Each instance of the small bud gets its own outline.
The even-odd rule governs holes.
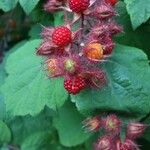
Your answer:
[[[127,127],[127,137],[130,139],[135,139],[141,136],[144,132],[147,126],[141,123],[130,123]]]
[[[89,131],[96,131],[100,129],[101,127],[101,118],[97,116],[96,117],[85,119],[87,120],[83,121],[84,127],[86,129]]]
[[[105,136],[101,137],[95,145],[95,150],[114,150],[114,147],[112,138],[108,136]]]
[[[43,41],[37,50],[37,55],[49,55],[53,53],[54,49],[52,49],[52,47],[50,43],[46,41]]]
[[[104,120],[104,128],[105,128],[107,132],[111,132],[115,134],[121,133],[120,132],[120,130],[121,122],[117,116],[115,115],[111,115],[109,116],[105,119]]]
[[[102,3],[102,4],[96,7],[91,13],[91,15],[98,18],[99,19],[108,19],[116,15],[116,13],[112,7],[104,3]]]
[[[123,28],[117,24],[113,22],[108,24],[110,33],[113,35],[117,34],[123,31]]]

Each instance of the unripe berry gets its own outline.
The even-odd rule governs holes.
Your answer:
[[[70,59],[66,59],[64,62],[64,67],[66,71],[70,73],[74,73],[76,70],[76,62],[72,59],[68,58]]]
[[[103,58],[103,49],[101,44],[97,43],[91,43],[89,44],[85,47],[84,52],[85,56],[92,60],[97,60],[95,61],[100,60]]]
[[[54,43],[58,46],[62,47],[67,46],[70,42],[71,44],[72,36],[71,38],[72,34],[71,31],[67,27],[63,26],[59,27],[56,27],[52,35],[52,39],[53,43]]]
[[[90,0],[69,0],[69,6],[72,11],[76,13],[82,13],[88,8],[90,4]]]

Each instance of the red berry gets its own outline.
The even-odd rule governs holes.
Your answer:
[[[86,85],[85,82],[84,78],[80,77],[82,76],[78,76],[72,79],[66,80],[64,82],[64,86],[66,90],[70,93],[74,94],[74,95],[78,93],[85,88]]]
[[[69,6],[72,11],[77,13],[81,13],[86,10],[89,6],[90,4],[90,0],[69,0]]]
[[[107,0],[105,1],[113,6],[119,1],[117,0]]]
[[[59,27],[55,28],[55,29],[52,35],[52,41],[58,46],[67,46],[71,41],[71,33],[72,35],[71,31],[66,27],[63,26]]]

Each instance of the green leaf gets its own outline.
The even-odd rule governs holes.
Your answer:
[[[10,149],[6,146],[4,146],[0,148],[0,150],[8,150]]]
[[[40,0],[19,0],[20,4],[23,8],[26,13],[29,14],[30,14],[33,9],[35,8],[39,1]]]
[[[82,128],[82,122],[84,119],[77,111],[75,107],[72,104],[68,103],[67,104],[58,110],[58,116],[54,118],[54,125],[58,131],[59,136],[61,144],[65,146],[71,147],[69,146],[75,146],[81,144],[86,141],[89,137],[89,134],[85,133],[83,129]]]
[[[150,111],[150,100],[149,102],[150,96],[149,90],[150,88],[149,82],[150,72],[150,65],[149,67],[147,56],[140,50],[136,48],[121,45],[117,45],[114,51],[114,53],[112,57],[108,60],[108,62],[104,64],[104,69],[106,70],[108,81],[107,86],[99,90],[93,89],[91,89],[87,90],[76,96],[72,96],[72,100],[76,103],[77,108],[82,112],[90,111],[91,110],[98,109],[103,112],[108,111],[112,111],[119,112],[124,116],[125,114],[127,119],[131,118],[132,116],[134,119],[138,119],[144,116]]]
[[[44,70],[42,65],[41,64],[44,60],[40,57],[35,54],[36,53],[36,49],[41,41],[39,40],[31,40],[25,44],[16,51],[14,53],[10,54],[7,60],[6,66],[6,70],[9,75],[5,83],[1,88],[5,98],[6,108],[6,109],[12,116],[16,116],[21,115],[21,116],[29,114],[34,115],[38,114],[40,111],[44,109],[45,105],[46,105],[52,109],[55,110],[59,107],[61,107],[67,99],[68,95],[63,86],[62,79],[49,79],[47,78]]]
[[[126,5],[128,13],[129,13],[131,20],[133,28],[135,29],[143,23],[145,23],[150,17],[150,0],[144,0],[144,3],[143,0],[125,0]]]
[[[38,39],[39,38],[40,40],[40,34],[42,29],[41,25],[37,24],[33,26],[32,27],[30,31],[29,30],[29,35],[31,39]]]
[[[117,15],[116,19],[119,24],[123,26],[124,32],[125,33],[120,34],[115,37],[115,39],[118,43],[131,46],[133,47],[137,47],[144,50],[149,56],[150,59],[150,53],[149,49],[150,45],[150,42],[147,42],[147,39],[149,39],[150,31],[150,27],[148,23],[145,24],[141,26],[135,30],[133,30],[130,19],[130,16],[127,14],[126,7],[125,3],[124,3],[120,1],[117,5],[116,9],[119,14],[119,18]]]
[[[59,26],[63,24],[64,22],[63,18],[64,16],[62,12],[58,12],[54,14],[54,24],[55,26]]]
[[[50,145],[49,143],[50,143],[49,139],[50,140],[49,136],[50,138],[50,133],[48,132],[37,132],[33,134],[32,134],[24,140],[23,144],[21,146],[21,150],[48,150]]]
[[[12,10],[14,7],[15,9],[15,7],[17,4],[18,0],[0,0],[0,9],[1,9],[6,12]]]
[[[49,133],[52,129],[52,124],[51,113],[44,111],[38,115],[34,117],[32,117],[28,115],[24,117],[16,117],[13,119],[8,121],[8,123],[11,129],[13,136],[13,143],[17,145],[21,145],[26,139],[34,134],[41,132],[45,132]]]
[[[11,139],[11,134],[10,130],[7,126],[3,121],[0,121],[0,143],[8,143]]]
[[[6,110],[3,96],[0,90],[0,119],[4,119],[6,115]],[[4,68],[4,63],[1,63],[0,66],[0,85],[2,85],[3,84],[5,79],[7,75]]]

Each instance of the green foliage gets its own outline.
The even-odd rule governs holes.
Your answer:
[[[65,146],[75,146],[79,144],[81,144],[87,140],[89,136],[87,133],[86,134],[82,128],[82,122],[84,119],[77,111],[75,107],[71,104],[70,103],[66,103],[63,107],[58,110],[58,114],[54,119],[54,125],[58,131],[59,136],[61,144],[63,144]]]
[[[50,145],[50,144],[47,143],[51,143],[47,140],[51,140],[49,138],[49,132],[45,131],[46,132],[37,132],[34,134],[33,134],[26,138],[21,147],[22,150],[48,150],[48,149]]]
[[[38,4],[39,0],[19,0],[20,4],[26,13],[28,14],[34,9],[37,4]]]
[[[2,9],[2,10],[7,12],[8,11],[12,10],[14,7],[15,9],[15,7],[17,4],[18,0],[0,0],[0,9]]]
[[[149,39],[150,31],[150,27],[148,22],[145,24],[141,26],[135,30],[133,30],[130,19],[130,17],[127,12],[125,3],[121,2],[119,2],[116,8],[118,13],[119,13],[119,17],[116,18],[117,22],[122,26],[123,26],[124,31],[125,32],[115,37],[115,39],[118,43],[131,46],[133,47],[137,47],[143,50],[148,54],[148,55],[150,59],[150,53],[149,49],[150,45],[150,42],[147,42],[147,39]]]
[[[0,3],[0,9],[1,9],[6,12],[11,10],[16,7],[17,3],[19,2],[22,7],[26,13],[26,14],[30,14],[31,12],[36,6],[40,0],[1,0]]]
[[[26,139],[34,134],[39,133],[48,132],[49,135],[52,128],[52,124],[51,113],[46,113],[48,112],[44,110],[43,112],[42,112],[38,115],[34,117],[28,116],[30,115],[23,117],[16,117],[12,119],[7,121],[11,129],[13,136],[12,142],[15,144],[23,144]]]
[[[11,139],[11,132],[9,128],[7,126],[3,121],[0,121],[0,143],[8,143]]]
[[[9,113],[14,116],[32,114],[30,115],[34,115],[38,114],[41,110],[43,110],[46,105],[55,110],[59,107],[62,106],[67,99],[68,96],[63,87],[62,81],[61,79],[55,80],[48,80],[42,68],[41,64],[42,60],[41,58],[36,56],[35,52],[35,48],[39,46],[40,40],[31,40],[17,50],[8,57],[6,65],[6,70],[9,75],[3,87],[2,86],[2,90],[6,99],[5,101],[6,103],[6,108]]]
[[[145,23],[150,17],[150,0],[143,0],[145,1],[141,0],[124,0],[127,6],[126,5],[127,9],[127,10],[130,16],[133,28],[135,29],[143,23]]]

